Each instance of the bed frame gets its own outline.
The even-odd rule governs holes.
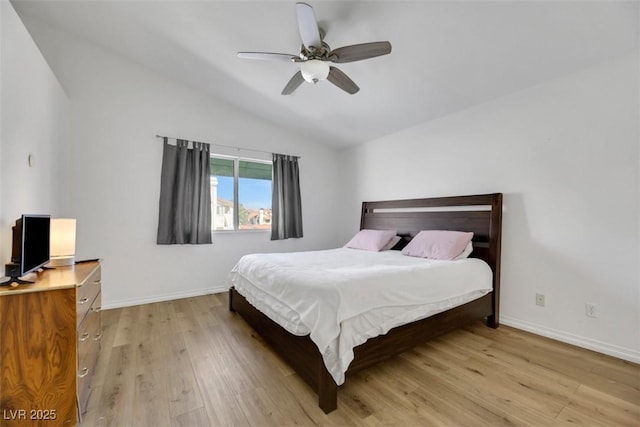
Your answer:
[[[482,297],[463,305],[415,322],[391,329],[387,334],[370,339],[354,349],[354,358],[347,371],[347,375],[382,361],[438,336],[481,319],[486,319],[488,327],[497,328],[499,324],[499,301],[502,205],[502,193],[492,194],[389,201],[363,202],[360,229],[396,229],[403,238],[393,249],[400,250],[421,230],[436,229],[441,230],[474,231],[472,256],[487,261],[493,272],[493,291]],[[229,291],[229,307],[231,311],[239,313],[318,394],[320,407],[326,414],[337,408],[337,385],[327,370],[318,349],[308,336],[296,336],[290,333],[252,306],[232,287]]]

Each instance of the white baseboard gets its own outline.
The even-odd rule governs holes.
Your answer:
[[[165,294],[155,295],[148,297],[111,301],[107,302],[103,302],[102,307],[103,310],[116,308],[120,308],[132,306],[166,301],[178,299],[187,298],[224,292],[228,292],[228,288],[206,288],[184,292],[180,292]]]
[[[512,327],[567,343],[632,362],[636,363],[640,363],[640,352],[634,350],[621,347],[580,336],[530,323],[525,321],[501,315],[499,323]]]

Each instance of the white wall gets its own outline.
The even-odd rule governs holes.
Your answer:
[[[367,143],[345,152],[343,158],[344,181],[352,183],[345,196],[345,209],[350,215],[343,230],[343,238],[347,238],[357,229],[360,201],[504,192],[501,313],[503,323],[632,360],[640,361],[639,192],[639,56],[635,54],[496,100],[486,104]],[[597,318],[585,317],[585,302],[597,304]],[[535,305],[535,293],[546,295],[546,306],[542,308]]]
[[[241,256],[248,253],[333,248],[338,234],[336,229],[335,190],[338,186],[337,152],[302,135],[293,135],[234,108],[159,75],[126,59],[47,27],[30,24],[31,32],[47,54],[47,58],[68,92],[71,104],[72,180],[71,206],[78,220],[76,259],[98,257],[103,258],[103,307],[121,306],[226,290],[228,273]],[[155,244],[157,228],[162,144],[156,134],[290,154],[301,156],[301,184],[305,238],[271,242],[269,233],[255,232],[215,233],[213,245],[160,246]]]
[[[67,158],[69,151],[69,107],[66,95],[9,1],[0,1],[1,26],[0,71],[1,104],[0,111],[0,270],[4,272],[4,264],[11,260],[11,226],[22,213],[37,213],[63,216],[68,214],[67,177]],[[33,166],[29,167],[28,160],[29,153],[33,159]]]

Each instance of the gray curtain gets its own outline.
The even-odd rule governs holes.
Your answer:
[[[279,240],[291,238],[303,238],[302,215],[299,181],[299,170],[297,157],[273,153],[273,159],[272,204],[272,223],[271,227],[272,231],[271,240]]]
[[[175,146],[169,144],[165,136],[163,154],[161,178],[161,187],[159,205],[159,220],[157,238],[157,244],[212,244],[211,235],[210,157],[210,149],[209,144],[193,142],[193,147],[189,149],[189,141],[178,139]]]

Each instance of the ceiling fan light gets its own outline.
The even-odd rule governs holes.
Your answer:
[[[326,80],[330,69],[328,64],[324,61],[319,60],[315,59],[310,60],[306,61],[301,64],[301,73],[304,79],[308,82],[312,83],[316,83],[321,80]]]

